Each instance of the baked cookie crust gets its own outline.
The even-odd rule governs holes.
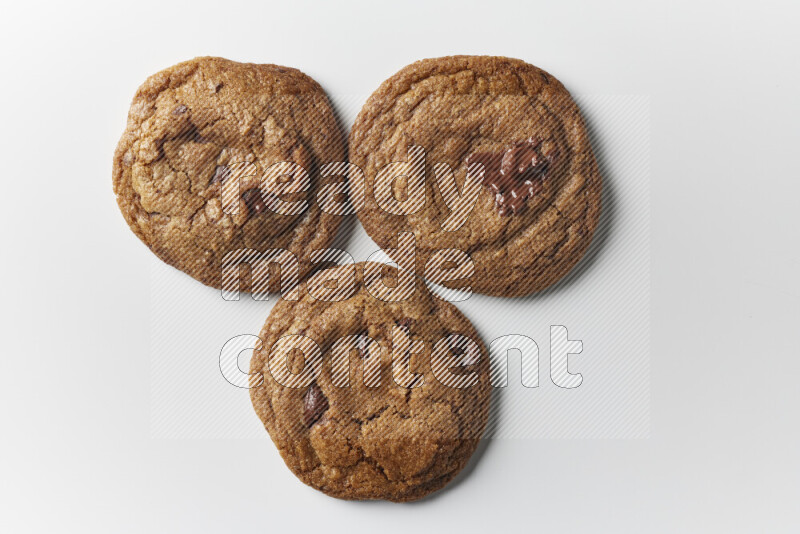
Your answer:
[[[381,84],[364,105],[350,133],[349,161],[364,170],[366,207],[357,213],[368,234],[384,249],[395,248],[399,232],[413,232],[416,240],[416,270],[421,273],[432,254],[441,249],[457,249],[467,253],[475,263],[475,274],[466,282],[443,282],[449,288],[468,286],[480,293],[507,297],[527,295],[550,286],[567,274],[585,253],[597,225],[600,211],[601,180],[582,117],[570,94],[555,77],[534,66],[517,59],[483,56],[456,56],[421,60],[404,68]],[[391,162],[407,161],[410,146],[424,147],[426,160],[426,202],[424,208],[410,215],[395,215],[382,210],[375,201],[374,186],[379,170]],[[464,224],[455,231],[445,231],[442,226],[450,212],[434,176],[433,164],[445,163],[453,170],[459,189],[464,187],[468,158],[483,163],[492,163],[492,153],[498,166],[488,171],[472,211]],[[521,152],[508,154],[516,158],[526,156],[521,144],[528,143],[535,153],[533,166],[528,153],[527,171],[521,166],[517,176],[520,188],[508,187],[509,179],[489,181],[489,172],[498,173],[505,154],[516,147]],[[523,201],[509,202],[517,193],[527,196]]]
[[[319,166],[331,161],[341,161],[346,155],[344,138],[325,93],[315,81],[296,69],[274,65],[248,64],[212,57],[201,57],[172,66],[148,78],[135,94],[129,112],[127,125],[113,157],[113,188],[121,211],[130,228],[159,258],[209,286],[221,288],[223,258],[234,251],[284,249],[298,257],[301,273],[309,271],[308,253],[327,246],[335,236],[340,217],[322,212],[314,200],[319,186]],[[278,198],[294,201],[307,199],[308,208],[298,214],[281,214],[270,208],[270,197],[258,194],[263,172],[278,162],[295,162],[308,172],[310,183],[307,191],[291,193]],[[245,276],[241,289],[250,291],[250,278]],[[233,196],[223,204],[223,194]]]
[[[451,304],[434,297],[419,278],[415,278],[416,289],[408,299],[398,302],[386,302],[373,296],[364,281],[364,263],[328,269],[314,274],[302,285],[298,301],[279,300],[261,331],[262,346],[253,352],[250,374],[263,383],[251,389],[251,402],[288,467],[303,482],[331,496],[344,499],[380,499],[400,502],[417,500],[445,486],[464,467],[477,446],[487,422],[490,399],[488,351],[469,321]],[[321,370],[312,382],[289,387],[278,382],[270,366],[286,357],[293,372],[300,373],[311,357],[293,352],[282,356],[276,344],[280,339],[300,335],[312,339],[322,353]],[[451,387],[455,384],[440,380],[443,367],[431,358],[436,342],[456,333],[475,342],[471,347],[462,344],[454,351],[450,377],[459,380],[470,372],[475,381],[466,387]],[[343,301],[325,301],[342,290],[330,287],[329,277],[343,278],[350,272],[355,282]],[[357,341],[342,360],[334,358],[336,342],[348,336],[366,336],[373,341]],[[402,366],[419,375],[399,383],[392,372],[392,342]],[[349,382],[345,388],[336,380],[335,361],[349,362]],[[397,274],[396,268],[384,267],[390,279]],[[414,343],[424,343],[424,349],[413,353]]]

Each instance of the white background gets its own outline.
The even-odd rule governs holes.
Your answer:
[[[658,8],[641,2],[514,4],[501,2],[333,3],[142,2],[14,3],[3,7],[0,22],[0,142],[2,153],[2,357],[0,361],[0,532],[182,532],[355,531],[531,530],[581,532],[797,532],[800,465],[797,453],[800,362],[794,338],[800,323],[800,226],[796,209],[800,186],[795,162],[799,138],[797,6],[786,2],[669,2]],[[333,95],[366,95],[394,71],[417,59],[455,53],[495,54],[522,58],[550,71],[577,95],[644,95],[649,99],[650,265],[649,438],[639,439],[494,439],[454,487],[418,504],[350,503],[328,498],[293,480],[264,434],[260,439],[165,439],[152,435],[152,272],[162,268],[124,226],[110,188],[111,159],[133,91],[149,73],[201,54],[296,66],[319,81]],[[463,309],[482,328],[479,309]],[[189,290],[202,287],[178,276]]]

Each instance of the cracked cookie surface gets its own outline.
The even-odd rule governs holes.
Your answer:
[[[468,281],[442,282],[453,289],[469,285],[479,293],[502,296],[521,296],[546,288],[562,278],[582,257],[590,242],[600,214],[601,180],[583,120],[573,99],[559,81],[539,68],[516,59],[484,56],[453,56],[419,61],[406,67],[387,80],[371,95],[359,114],[350,134],[350,161],[366,173],[365,207],[357,213],[368,234],[385,250],[396,248],[399,232],[414,232],[416,243],[416,270],[421,274],[429,258],[440,249],[457,249],[467,253],[474,261],[475,273]],[[379,171],[389,163],[407,160],[410,146],[425,148],[425,207],[410,215],[396,215],[382,210],[375,201],[374,184]],[[444,231],[443,224],[450,214],[432,166],[445,163],[453,170],[458,188],[463,192],[469,158],[483,164],[498,161],[498,169],[486,169],[484,185],[466,221],[456,231]],[[508,187],[511,177],[502,178],[503,188],[493,187],[489,174],[503,170],[504,155],[529,158],[516,170],[519,187]],[[527,142],[537,149],[528,153],[511,152]],[[516,197],[503,199],[503,194]]]
[[[319,186],[319,166],[345,158],[345,142],[325,93],[315,81],[298,70],[282,66],[239,63],[221,58],[203,57],[177,64],[148,78],[133,97],[126,128],[114,155],[113,186],[120,210],[133,231],[159,258],[207,285],[220,288],[224,255],[244,249],[262,252],[269,249],[285,249],[298,257],[301,273],[309,270],[308,254],[315,249],[324,248],[333,240],[340,218],[321,211],[314,200]],[[290,162],[303,166],[310,178],[307,190],[287,190],[288,177],[277,179],[260,190],[262,174],[277,162]],[[273,208],[275,198],[286,201],[307,201],[307,208],[300,213],[284,214]],[[243,277],[242,289],[250,291],[250,277]]]
[[[385,302],[373,296],[364,280],[364,264],[330,268],[314,274],[302,285],[298,301],[281,300],[274,307],[259,336],[263,343],[253,353],[249,372],[262,383],[251,389],[251,402],[289,468],[303,482],[336,498],[351,499],[417,500],[445,486],[463,468],[474,451],[486,426],[490,399],[488,352],[469,321],[451,304],[435,298],[418,278],[411,297],[400,302]],[[307,344],[302,352],[275,344],[289,336],[305,336],[319,347],[319,358]],[[345,293],[329,280],[349,278],[355,281]],[[389,284],[396,283],[397,270],[385,266]],[[293,373],[287,383],[279,372],[281,364]],[[319,362],[318,372],[304,376],[304,369],[314,369],[312,362]],[[336,350],[338,339],[353,341]],[[453,333],[464,337],[461,343],[454,342]]]

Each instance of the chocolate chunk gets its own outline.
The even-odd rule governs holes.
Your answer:
[[[450,368],[450,372],[455,375],[466,375],[473,372],[473,367],[479,363],[480,359],[480,353],[475,350],[475,347],[470,345],[467,339],[460,337],[451,337],[448,341],[449,354],[454,357],[458,357],[458,361],[454,366]]]
[[[207,143],[210,141],[206,137],[202,136],[196,128],[195,129],[193,134],[192,141],[193,141],[197,143]]]
[[[184,128],[177,134],[176,139],[179,139],[183,141],[189,141],[197,143],[207,143],[208,139],[201,135],[197,126],[190,121],[188,121]]]
[[[447,343],[451,354],[456,355],[462,355],[466,353],[466,349],[464,347],[465,343],[457,338],[450,338]]]
[[[527,200],[540,193],[543,187],[543,183],[553,158],[552,154],[543,155],[538,151],[542,142],[532,137],[524,141],[517,142],[502,152],[486,152],[471,154],[466,161],[467,165],[474,163],[482,163],[485,170],[483,185],[495,194],[495,206],[501,216],[521,213],[524,208]]]
[[[411,318],[406,317],[401,319],[395,320],[395,324],[398,326],[407,330],[409,329],[413,322]]]
[[[230,177],[231,173],[230,168],[224,165],[216,166],[214,175],[210,182],[211,184],[216,183],[223,183]]]
[[[246,191],[242,194],[242,198],[245,202],[251,214],[260,214],[267,210],[267,207],[263,199],[259,188],[253,188]]]
[[[303,404],[303,418],[306,426],[310,427],[319,420],[319,419],[329,407],[328,400],[316,382],[312,382],[307,391],[304,397]]]

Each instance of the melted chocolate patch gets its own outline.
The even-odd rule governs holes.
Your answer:
[[[266,211],[267,207],[263,199],[259,188],[253,188],[246,191],[242,194],[242,198],[245,202],[251,215],[255,215],[260,214]]]
[[[553,160],[553,154],[543,155],[540,150],[541,140],[532,137],[526,140],[518,142],[503,151],[474,153],[467,158],[466,164],[479,163],[484,165],[485,172],[482,184],[495,194],[495,206],[501,216],[515,215],[523,211],[528,200],[541,192],[543,187],[543,180],[547,178],[546,174]]]
[[[319,420],[319,419],[329,407],[329,401],[315,381],[309,387],[303,401],[303,414],[304,424],[308,427],[310,427]]]

